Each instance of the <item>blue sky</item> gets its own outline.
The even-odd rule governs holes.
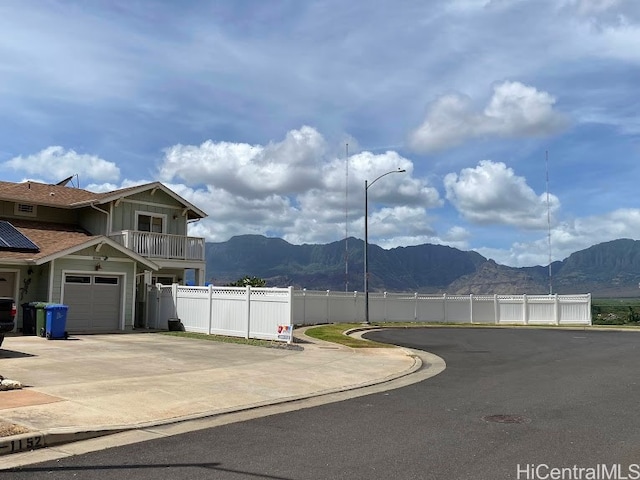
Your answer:
[[[399,167],[408,170],[382,179],[369,189],[369,241],[387,248],[432,242],[476,251],[503,264],[515,266],[546,265],[550,256],[559,261],[573,252],[601,242],[623,237],[640,239],[640,203],[637,198],[640,161],[640,3],[633,0],[353,0],[317,0],[137,1],[5,0],[0,3],[0,155],[4,180],[57,182],[73,174],[76,187],[99,191],[159,180],[210,214],[189,232],[215,242],[250,233],[281,237],[292,243],[326,243],[364,234],[364,182]],[[547,191],[545,151],[549,154]],[[349,148],[347,187],[346,143]]]

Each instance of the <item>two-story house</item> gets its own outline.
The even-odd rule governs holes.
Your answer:
[[[203,238],[189,237],[187,233],[188,224],[206,217],[205,213],[162,184],[157,182],[103,193],[96,193],[62,184],[51,185],[29,181],[21,183],[0,182],[0,296],[14,297],[17,305],[34,301],[61,303],[69,306],[66,328],[69,333],[118,331],[146,326],[145,305],[147,286],[157,283],[169,284],[183,282],[188,271],[192,271],[197,286],[204,284],[205,264],[205,242]],[[17,330],[22,327],[22,308],[18,307]]]

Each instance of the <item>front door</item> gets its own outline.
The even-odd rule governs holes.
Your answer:
[[[7,271],[3,272],[0,271],[0,297],[14,297],[15,293],[15,283],[16,273]]]

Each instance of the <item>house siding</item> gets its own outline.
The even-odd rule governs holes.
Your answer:
[[[182,205],[169,196],[162,192],[158,191],[153,196],[148,192],[144,192],[133,196],[122,202],[116,207],[114,203],[112,218],[112,232],[118,232],[124,230],[136,230],[136,212],[146,212],[154,214],[162,215],[166,217],[166,234],[187,235],[186,220],[182,215]]]
[[[39,205],[36,206],[36,216],[18,215],[15,214],[15,206],[16,202],[0,201],[0,217],[10,220],[12,218],[24,220],[70,224],[76,224],[78,220],[78,212],[74,210],[55,208]]]
[[[80,226],[89,232],[94,235],[108,235],[107,215],[92,208],[82,209],[79,214],[79,222]],[[107,209],[102,208],[103,210]]]

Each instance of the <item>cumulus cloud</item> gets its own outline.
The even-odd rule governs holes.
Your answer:
[[[58,182],[69,176],[77,174],[82,179],[90,179],[100,181],[115,181],[119,179],[120,171],[115,163],[100,158],[94,155],[80,154],[72,150],[66,150],[60,146],[50,146],[33,155],[15,157],[3,163],[3,166],[18,172],[23,172],[30,175],[37,175],[53,182]]]
[[[175,145],[165,150],[165,157],[159,171],[160,178],[165,181],[182,180],[190,184],[204,184],[223,185],[226,190],[242,195],[267,196],[281,191],[300,192],[321,185],[321,178],[317,175],[325,150],[325,141],[321,134],[312,127],[304,126],[297,130],[290,130],[283,141],[262,146],[243,143],[215,142],[208,140],[199,146],[185,145]]]
[[[211,217],[190,227],[210,240],[223,241],[235,234],[254,233],[279,236],[293,243],[324,243],[343,238],[345,234],[362,238],[364,221],[364,180],[372,181],[387,172],[405,169],[404,173],[390,174],[371,187],[369,194],[371,241],[402,236],[418,237],[432,234],[432,228],[425,210],[442,206],[443,202],[437,190],[423,179],[413,176],[413,162],[393,151],[376,154],[367,151],[353,153],[349,158],[348,186],[345,159],[335,155],[322,135],[314,128],[305,126],[287,133],[283,140],[265,145],[208,141],[198,146],[178,145],[168,148],[158,171],[159,177],[178,193],[207,212]]]
[[[640,209],[619,209],[603,214],[571,219],[556,223],[550,230],[551,238],[551,249],[552,261],[563,260],[573,253],[590,247],[596,244],[623,238],[640,239],[637,234],[640,230]],[[500,248],[482,247],[475,249],[484,256],[492,259],[501,264],[517,267],[537,265],[548,265],[549,259],[549,237],[546,235],[527,241],[514,242],[509,248]]]
[[[445,176],[444,181],[447,199],[454,205],[465,219],[477,224],[503,224],[525,229],[537,229],[544,228],[547,224],[547,214],[548,210],[546,193],[538,196],[527,184],[524,178],[515,175],[514,171],[503,163],[486,160],[480,162],[477,167],[463,169],[460,174],[452,173]],[[558,209],[560,204],[558,198],[553,195],[549,195],[549,211],[554,212]]]
[[[470,139],[487,136],[493,136],[509,138],[522,137],[547,136],[561,131],[566,125],[566,119],[554,109],[556,100],[552,95],[521,83],[508,81],[495,85],[492,97],[482,112],[475,112],[471,98],[455,93],[445,95],[436,100],[428,110],[425,121],[411,133],[409,140],[411,148],[419,152],[431,152],[459,145]]]

